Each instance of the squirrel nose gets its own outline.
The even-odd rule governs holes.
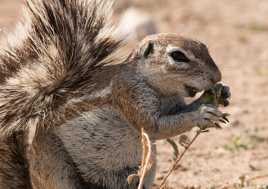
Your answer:
[[[221,81],[222,78],[221,73],[219,70],[220,69],[216,69],[212,74],[211,80],[213,83],[217,83],[217,82]]]

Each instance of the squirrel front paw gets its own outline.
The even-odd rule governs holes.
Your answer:
[[[220,125],[220,123],[224,123],[225,124],[230,121],[226,117],[230,115],[229,114],[221,112],[222,111],[218,110],[216,106],[210,105],[203,105],[195,112],[197,116],[195,120],[194,119],[194,124],[200,128],[202,130],[204,130],[208,128],[222,128]]]
[[[229,105],[229,100],[228,100],[231,96],[230,88],[227,86],[220,83],[219,83],[215,85],[215,86],[208,90],[204,92],[201,98],[204,104],[212,104],[216,106],[220,105],[227,106]]]

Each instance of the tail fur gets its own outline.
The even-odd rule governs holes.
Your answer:
[[[91,74],[97,72],[103,65],[113,61],[110,57],[120,48],[121,41],[113,38],[113,34],[109,28],[109,15],[111,11],[111,4],[109,0],[29,0],[27,4],[27,17],[23,27],[24,37],[20,38],[15,38],[16,43],[0,54],[0,134],[7,134],[19,130],[49,128],[61,124],[70,117],[80,113],[72,110],[78,103],[80,98],[89,94],[94,90],[95,83]],[[80,104],[80,111],[87,109]]]

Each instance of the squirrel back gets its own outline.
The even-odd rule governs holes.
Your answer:
[[[23,33],[21,33],[24,37],[15,36],[15,45],[11,44],[0,53],[0,131],[1,135],[9,134],[15,131],[26,130],[32,130],[34,134],[40,129],[50,128],[61,124],[71,119],[88,108],[81,99],[85,99],[94,89],[96,83],[91,76],[103,67],[102,66],[113,61],[113,54],[120,48],[121,40],[114,39],[109,20],[109,15],[111,11],[111,1],[101,0],[33,0],[27,2],[26,18],[22,26]]]

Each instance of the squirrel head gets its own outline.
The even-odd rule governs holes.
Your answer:
[[[189,96],[193,97],[198,92],[206,90],[214,85],[221,80],[221,73],[211,57],[207,48],[203,43],[175,34],[158,34],[156,35],[148,36],[141,42],[138,49],[132,54],[136,59],[138,71],[146,80],[146,82],[161,94],[165,96],[174,95]]]

